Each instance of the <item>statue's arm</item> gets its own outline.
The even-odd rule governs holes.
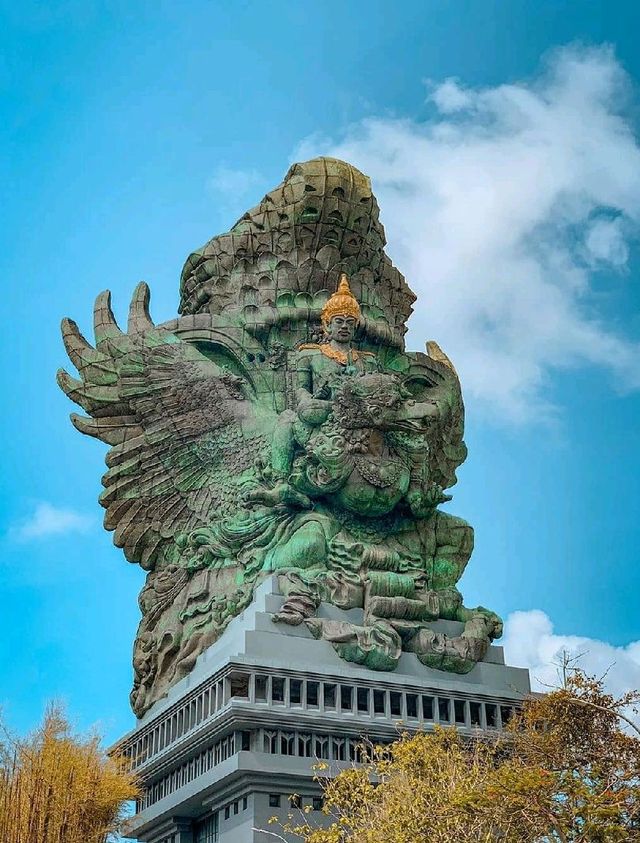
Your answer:
[[[314,390],[314,375],[311,355],[301,353],[298,359],[296,369],[296,390],[295,395],[298,415],[302,421],[315,426],[322,424],[326,419],[330,411],[331,402],[323,398],[315,397]]]
[[[313,374],[310,357],[303,353],[299,353],[296,361],[295,394],[297,403],[299,404],[312,397],[313,385]]]

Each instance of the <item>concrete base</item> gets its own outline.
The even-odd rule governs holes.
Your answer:
[[[288,796],[299,794],[301,810],[307,805],[320,822],[321,788],[313,779],[312,765],[319,759],[326,759],[332,772],[358,760],[358,744],[365,735],[379,742],[392,742],[401,730],[432,729],[436,723],[453,723],[468,733],[497,730],[530,690],[528,670],[505,666],[501,647],[491,647],[485,660],[464,676],[425,668],[413,654],[403,653],[396,671],[382,674],[341,660],[327,641],[315,640],[304,625],[296,627],[273,623],[272,616],[283,604],[275,576],[261,584],[251,605],[230,624],[221,640],[200,655],[190,675],[175,685],[118,745],[131,757],[146,789],[131,825],[130,836],[149,843],[268,843],[274,836],[264,833],[270,816],[286,817],[292,810]],[[323,603],[317,615],[359,623],[361,610],[344,611]],[[432,627],[456,635],[462,625],[439,621]]]

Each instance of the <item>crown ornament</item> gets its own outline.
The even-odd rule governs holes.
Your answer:
[[[338,315],[352,317],[359,322],[361,319],[361,311],[358,303],[350,288],[347,275],[343,272],[340,276],[337,290],[328,300],[325,304],[321,312],[321,317],[322,323],[325,329],[330,325],[331,319]]]

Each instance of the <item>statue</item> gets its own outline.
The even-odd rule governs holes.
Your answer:
[[[311,502],[304,495],[294,490],[289,482],[296,446],[305,447],[314,429],[326,422],[335,400],[336,389],[344,375],[377,370],[375,355],[371,352],[359,352],[353,345],[354,334],[361,317],[360,306],[350,290],[346,274],[342,273],[337,291],[330,298],[321,310],[321,320],[325,335],[325,343],[306,343],[299,346],[293,367],[295,380],[294,409],[284,411],[279,415],[274,434],[271,466],[273,474],[280,482],[271,491],[257,491],[250,496],[251,500],[268,503],[289,502],[310,508]]]
[[[141,283],[134,293],[126,334],[115,323],[107,291],[97,298],[94,314],[95,347],[88,343],[71,320],[63,320],[63,340],[81,379],[59,372],[59,385],[89,416],[71,415],[76,428],[111,445],[100,503],[106,508],[105,525],[128,558],[149,572],[140,596],[142,616],[134,650],[133,710],[139,717],[192,668],[198,655],[222,635],[228,623],[251,602],[256,587],[267,576],[277,575],[285,601],[274,622],[307,625],[313,635],[330,642],[342,658],[378,670],[393,670],[402,652],[413,652],[427,667],[464,673],[472,669],[501,631],[501,620],[489,609],[465,607],[456,586],[473,549],[473,528],[439,508],[465,455],[461,388],[453,364],[433,341],[425,353],[404,351],[403,337],[414,296],[384,252],[385,238],[368,178],[345,162],[323,157],[291,167],[284,181],[226,232],[189,257],[182,274],[180,317],[159,327],[150,320],[148,287]],[[315,617],[320,601],[364,611],[361,625]],[[433,630],[433,621],[444,618],[465,624],[459,637]]]

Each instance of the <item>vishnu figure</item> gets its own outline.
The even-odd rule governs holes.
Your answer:
[[[289,481],[296,450],[305,446],[314,429],[323,424],[330,414],[335,391],[343,376],[378,371],[378,364],[375,354],[358,350],[353,347],[354,336],[362,317],[360,307],[350,288],[347,276],[343,273],[340,277],[337,291],[328,300],[320,313],[326,342],[302,344],[297,350],[294,369],[295,385],[295,409],[285,410],[279,416],[272,443],[271,476],[274,483],[273,488],[253,492],[248,499],[273,505],[283,503],[306,508],[312,504],[307,497],[293,488]]]

